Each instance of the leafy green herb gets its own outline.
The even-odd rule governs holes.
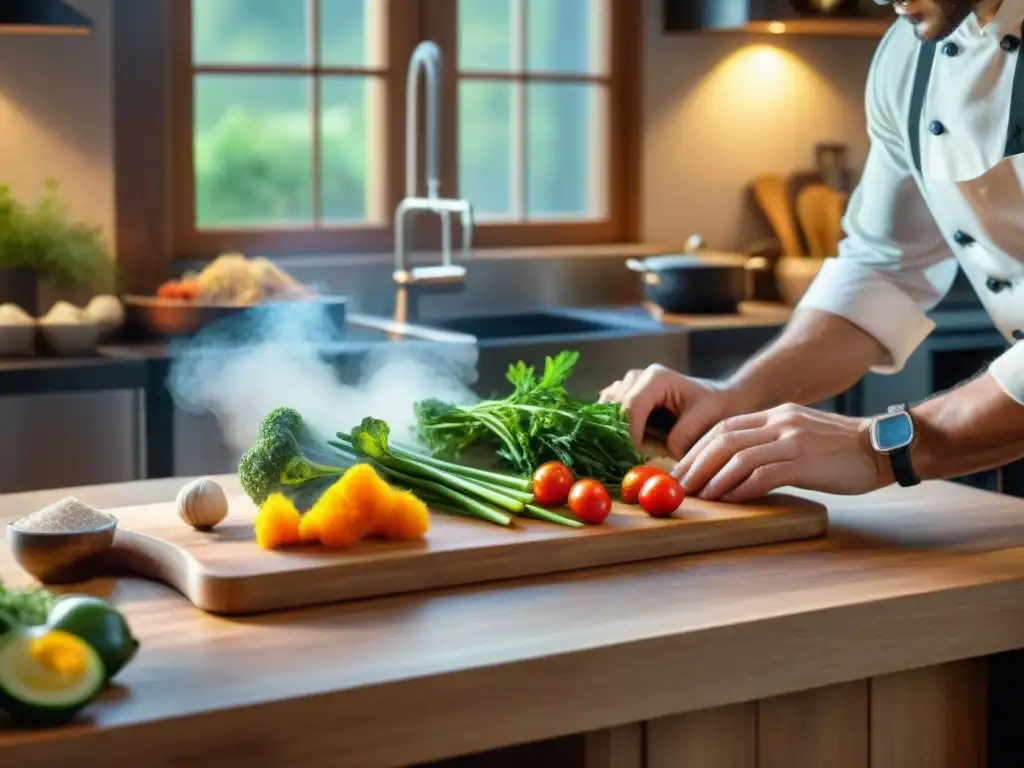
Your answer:
[[[606,483],[617,483],[629,469],[643,462],[644,458],[632,445],[627,421],[618,404],[581,401],[571,397],[565,386],[579,358],[579,352],[563,351],[554,358],[548,357],[540,376],[522,361],[510,366],[506,377],[514,389],[506,398],[487,400],[468,406],[458,406],[433,399],[417,402],[415,410],[421,442],[436,456],[457,457],[471,447],[481,446],[496,450],[497,454],[520,473],[529,474],[545,461],[556,460],[568,465],[579,476],[591,477]]]
[[[0,585],[0,634],[19,626],[35,626],[45,624],[55,601],[54,595],[46,589],[39,587],[11,588]]]
[[[72,219],[59,195],[59,185],[54,179],[44,183],[43,195],[32,209],[15,199],[8,185],[0,185],[0,267],[30,267],[42,278],[62,287],[86,287],[96,290],[111,290],[115,282],[115,265],[107,242],[100,227]]]

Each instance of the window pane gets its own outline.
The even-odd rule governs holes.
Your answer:
[[[322,218],[337,220],[363,220],[379,216],[379,191],[376,183],[382,181],[384,172],[383,162],[375,162],[382,150],[380,139],[384,134],[380,118],[384,102],[383,83],[376,77],[325,77],[322,81],[321,102]]]
[[[308,4],[299,0],[193,0],[192,5],[193,51],[194,61],[199,64],[302,64],[310,62]]]
[[[511,41],[511,10],[512,0],[461,0],[458,4],[458,61],[460,70],[483,71],[511,71],[513,63]]]
[[[321,12],[320,21],[320,51],[321,63],[327,66],[375,67],[384,65],[383,56],[383,38],[384,0],[319,0]]]
[[[562,217],[601,216],[604,211],[606,153],[604,131],[605,120],[604,101],[604,86],[574,83],[532,83],[527,86],[526,104],[527,126],[527,146],[526,211],[528,217]]]
[[[311,79],[302,76],[198,75],[195,79],[195,142],[196,226],[235,224],[272,226],[276,223],[293,223],[309,221],[312,215],[312,154]]]
[[[526,68],[531,71],[595,74],[605,71],[605,29],[608,13],[608,0],[526,0]]]
[[[462,81],[459,86],[459,196],[471,201],[477,216],[509,215],[512,211],[512,165],[514,154],[513,132],[512,83],[489,81]]]

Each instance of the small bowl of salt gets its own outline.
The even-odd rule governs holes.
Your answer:
[[[73,497],[67,497],[55,503],[31,513],[8,524],[6,534],[8,545],[15,560],[24,570],[44,584],[51,585],[79,583],[94,578],[100,571],[114,540],[117,522],[114,516],[96,509]]]

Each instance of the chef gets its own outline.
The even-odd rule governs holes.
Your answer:
[[[708,499],[747,500],[784,485],[844,494],[861,494],[896,482],[903,486],[994,468],[1024,457],[1024,343],[1024,292],[1024,58],[1021,51],[1024,0],[898,0],[892,4],[901,19],[884,36],[869,70],[866,103],[870,149],[860,184],[849,200],[838,257],[827,261],[779,338],[726,381],[697,380],[658,366],[632,371],[603,391],[602,400],[621,402],[628,415],[634,440],[639,443],[652,410],[664,406],[679,416],[667,444],[679,461],[674,471],[688,492]],[[805,406],[845,391],[868,371],[897,372],[934,326],[926,314],[950,289],[960,264],[995,324],[1011,346],[975,378],[918,404],[894,403],[885,414],[865,419],[829,414]]]

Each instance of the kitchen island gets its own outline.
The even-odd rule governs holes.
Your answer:
[[[754,768],[912,768],[979,768],[985,765],[989,656],[1024,646],[1024,502],[944,482],[906,490],[896,488],[857,498],[819,497],[830,509],[831,529],[827,538],[235,619],[206,616],[166,587],[130,578],[94,580],[86,588],[123,606],[143,649],[117,682],[77,725],[52,730],[0,732],[0,765],[30,768],[68,764],[80,766],[354,768],[413,765],[477,754],[454,764],[551,768]],[[171,500],[183,481],[168,479],[0,497],[0,523],[70,494],[102,508]],[[14,584],[25,580],[5,552],[0,575]]]

